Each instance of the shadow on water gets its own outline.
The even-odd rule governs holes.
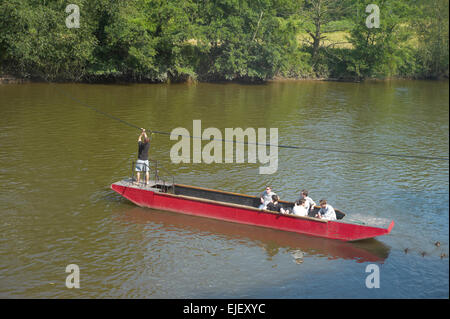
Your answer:
[[[155,223],[161,225],[161,229],[173,230],[174,227],[180,230],[199,232],[211,235],[220,236],[230,240],[249,240],[255,243],[264,249],[269,258],[273,257],[278,254],[280,249],[286,249],[292,256],[297,263],[302,263],[304,254],[309,256],[313,255],[330,259],[343,259],[354,260],[359,263],[366,262],[371,262],[384,263],[390,252],[390,247],[381,242],[376,239],[370,239],[353,242],[345,242],[282,231],[217,220],[139,207],[130,208],[126,207],[115,213],[117,219],[129,223],[142,224]]]

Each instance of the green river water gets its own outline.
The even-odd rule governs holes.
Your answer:
[[[104,85],[70,84],[18,84],[0,85],[0,174],[2,182],[0,195],[1,229],[0,268],[0,296],[6,298],[367,298],[448,298],[449,178],[449,161],[441,160],[327,152],[328,149],[423,156],[449,157],[449,82],[395,80],[360,83],[305,81],[270,82],[260,85],[226,84],[166,84]],[[269,183],[283,200],[295,200],[300,190],[306,188],[315,201],[325,197],[335,207],[347,213],[346,218],[380,226],[395,220],[395,226],[391,234],[368,241],[346,243],[248,226],[140,208],[127,201],[110,189],[110,184],[130,176],[131,163],[136,157],[139,131],[95,112],[67,96],[140,127],[169,132],[180,126],[192,133],[193,120],[202,120],[202,128],[214,127],[223,132],[228,128],[278,128],[278,143],[306,149],[278,149],[278,170],[272,175],[259,174],[260,163],[172,163],[169,152],[175,142],[165,135],[153,134],[150,156],[160,162],[178,183],[256,195]],[[77,264],[80,269],[80,289],[68,289],[65,284],[68,264]],[[380,288],[368,289],[365,284],[369,263],[380,267]]]

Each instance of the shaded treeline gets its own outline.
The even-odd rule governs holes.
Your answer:
[[[429,78],[448,77],[448,0],[219,0],[17,0],[0,0],[0,74],[10,74],[23,78],[38,78],[54,81],[142,81],[159,82],[196,80],[205,81],[239,80],[246,81],[262,81],[276,77],[356,79],[394,77]],[[66,6],[72,2],[80,7],[80,28],[66,27]],[[380,9],[380,28],[367,28],[366,20],[370,13],[366,12],[367,4],[376,3]]]

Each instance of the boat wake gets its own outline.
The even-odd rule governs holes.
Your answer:
[[[378,227],[383,228],[387,228],[389,225],[391,221],[390,219],[379,217],[364,215],[359,213],[355,213],[355,214],[348,215],[346,216],[344,221],[348,223],[352,223],[370,226]]]

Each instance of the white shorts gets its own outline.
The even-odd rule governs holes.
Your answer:
[[[148,172],[149,170],[149,161],[147,160],[140,160],[138,159],[136,163],[136,168],[135,168],[137,172],[141,172],[143,171]]]

